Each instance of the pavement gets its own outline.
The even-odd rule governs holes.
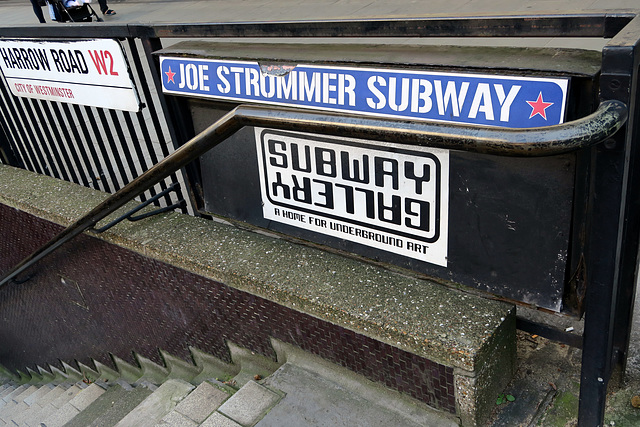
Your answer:
[[[165,23],[220,22],[399,17],[416,17],[430,15],[450,15],[563,12],[637,9],[640,5],[637,0],[436,0],[425,2],[414,0],[301,0],[233,0],[186,1],[174,0],[155,1],[145,0],[110,0],[109,7],[117,12],[116,16],[103,17],[107,23]],[[492,426],[576,426],[581,354],[580,350],[519,331],[518,336],[518,371],[513,381],[505,391],[505,397],[515,397],[496,405]],[[632,398],[640,393],[640,304],[635,304],[634,325],[626,374],[618,389],[610,391],[605,425],[626,426],[640,426],[640,410],[631,405]],[[365,408],[372,415],[380,414],[382,404],[344,392],[345,388],[329,376],[304,372],[294,375],[296,367],[292,367],[289,371],[272,379],[274,388],[287,389],[287,396],[297,396],[301,400],[318,392],[314,387],[326,390],[337,387],[348,396],[326,404],[336,408],[340,405],[344,419],[352,419]],[[572,47],[600,50],[605,41],[593,39],[515,39],[425,40],[403,39],[395,42],[487,44],[495,45]],[[17,25],[39,25],[29,3],[23,0],[0,0],[0,26]],[[309,409],[317,421],[314,425],[338,425],[327,418],[320,406]],[[290,413],[281,405],[282,417]],[[318,398],[306,399],[317,406]],[[393,424],[393,418],[377,418],[372,420],[384,419]],[[296,425],[292,424],[276,422],[272,425]],[[43,25],[60,25],[52,22]]]

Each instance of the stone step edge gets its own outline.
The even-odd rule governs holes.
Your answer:
[[[108,354],[115,369],[93,358],[90,365],[76,361],[72,364],[59,360],[61,368],[49,364],[45,367],[37,366],[37,372],[29,367],[13,372],[0,364],[0,383],[12,382],[18,385],[37,385],[69,383],[76,383],[84,386],[96,382],[108,383],[121,381],[133,385],[146,383],[156,387],[169,379],[180,379],[197,385],[205,380],[213,380],[230,392],[234,392],[249,381],[258,378],[264,378],[279,368],[282,364],[228,341],[226,342],[231,359],[231,364],[195,347],[189,346],[191,363],[162,349],[158,349],[162,365],[133,351],[134,365],[112,353]]]

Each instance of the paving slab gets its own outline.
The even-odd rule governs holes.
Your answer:
[[[43,407],[54,401],[61,395],[65,393],[71,386],[68,384],[59,384],[52,389],[47,393],[36,401],[34,403],[39,406]]]
[[[174,411],[186,416],[197,423],[201,423],[225,401],[231,396],[226,392],[214,386],[207,382],[203,382],[181,402],[177,405]]]
[[[24,398],[23,402],[27,405],[29,406],[33,405],[36,401],[48,394],[55,386],[51,384],[46,384],[42,386],[36,391],[30,395]]]
[[[16,415],[13,420],[18,424],[21,425],[25,423],[29,425],[36,425],[45,418],[47,413],[45,408],[49,408],[49,410],[55,410],[55,408],[49,404],[63,394],[69,388],[69,384],[61,384],[52,389],[40,398],[32,402],[32,403],[28,410]]]
[[[165,427],[169,426],[176,427],[196,427],[200,425],[188,417],[174,410],[163,417],[154,427]]]
[[[76,384],[65,390],[44,406],[33,414],[30,414],[28,419],[24,422],[29,426],[40,425],[38,424],[51,418],[51,423],[59,423],[66,419],[68,420],[72,418],[65,418],[61,412],[59,419],[53,416],[75,396],[83,390]],[[68,411],[71,413],[78,412],[76,408],[72,408]]]
[[[254,381],[249,381],[235,394],[224,403],[217,411],[244,426],[254,426],[266,415],[268,411],[276,405],[283,396]]]
[[[6,383],[8,384],[3,384],[1,388],[0,386],[0,399],[11,392],[15,389],[15,386],[12,384]]]
[[[34,385],[31,385],[21,393],[15,396],[14,396],[12,400],[17,403],[21,402],[26,398],[33,393],[34,393],[40,388]]]
[[[343,377],[340,369],[323,371],[313,366],[313,371],[286,362],[276,373],[264,380],[266,385],[279,389],[287,395],[258,423],[256,427],[292,427],[299,426],[301,421],[310,426],[350,425],[419,427],[424,426],[452,427],[459,424],[449,418],[439,416],[436,412],[409,406],[405,407],[398,406],[399,410],[393,411],[383,405],[383,399],[391,403],[395,400],[400,401],[399,396],[389,395],[378,389],[370,382],[363,378],[347,381]]]
[[[77,394],[60,408],[45,419],[44,424],[48,427],[60,427],[70,422],[73,418],[79,414],[101,395],[106,391],[104,389],[96,384],[92,384]]]
[[[56,408],[60,408],[69,401],[80,392],[83,390],[75,383],[48,404]]]
[[[18,394],[14,395],[12,399],[4,405],[0,411],[0,418],[6,422],[9,422],[15,415],[28,408],[28,405],[24,404],[23,400],[30,395],[38,390],[38,387],[34,386],[30,386]]]
[[[27,385],[23,384],[14,389],[10,392],[3,396],[1,400],[0,401],[0,407],[4,407],[8,402],[12,401],[14,397],[19,395],[20,394],[25,390],[29,388],[29,385]]]
[[[153,392],[147,387],[140,386],[133,388],[129,387],[125,389],[120,384],[116,384],[109,387],[103,394],[72,420],[64,427],[111,427],[115,425]]]
[[[199,427],[244,427],[218,412],[214,412],[211,416],[206,419]]]
[[[16,403],[11,404],[13,405],[8,405],[8,407],[3,408],[0,412],[0,419],[8,423],[13,420],[19,414],[25,411],[29,408],[24,402],[20,402]]]
[[[137,426],[136,427],[154,426],[167,414],[187,395],[195,388],[192,384],[176,379],[170,379],[164,383],[133,410],[115,425],[121,427]]]
[[[63,407],[49,413],[42,423],[47,427],[62,427],[80,413],[80,411],[71,405],[65,404]]]
[[[68,405],[71,405],[80,411],[84,410],[88,406],[94,401],[101,395],[105,392],[105,389],[94,383],[91,384],[91,385],[78,394],[72,399],[68,403]]]

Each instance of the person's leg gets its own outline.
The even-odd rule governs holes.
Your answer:
[[[39,0],[31,0],[32,5],[34,12],[40,23],[46,23],[42,9],[42,8],[39,3]]]
[[[109,8],[107,4],[107,0],[98,0],[99,5],[102,13],[108,15],[115,15],[115,12]]]

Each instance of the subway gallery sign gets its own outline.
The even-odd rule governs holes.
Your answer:
[[[449,155],[448,150],[414,148],[408,149],[396,144],[378,144],[366,141],[255,128],[264,218],[443,266],[447,264],[448,175]]]
[[[427,149],[341,138],[262,129],[256,129],[255,137],[258,154],[264,217],[268,219],[442,266],[447,266],[449,175],[449,155],[447,150]],[[246,61],[161,57],[161,75],[164,93],[237,102],[250,102],[383,117],[517,128],[529,128],[558,124],[564,121],[568,79],[432,72],[409,69],[383,69],[306,65],[270,67]]]

